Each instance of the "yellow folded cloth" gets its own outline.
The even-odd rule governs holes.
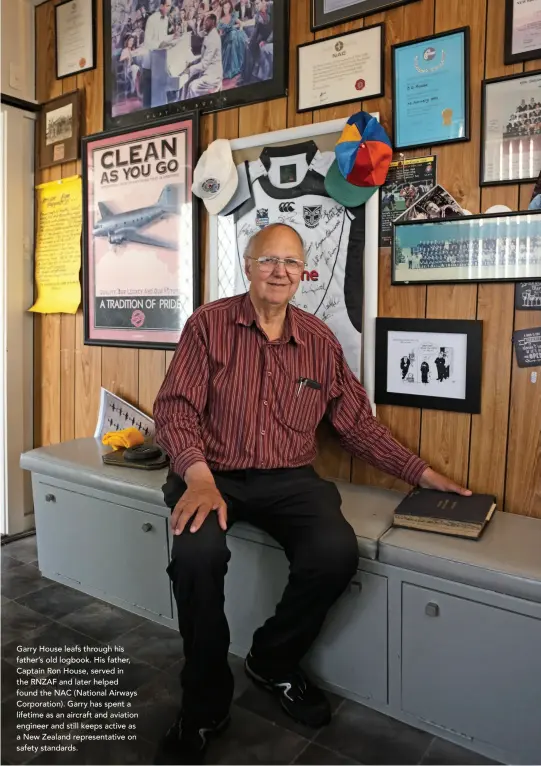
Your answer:
[[[134,427],[130,427],[125,429],[117,431],[112,431],[105,434],[102,439],[102,443],[105,445],[110,446],[115,450],[134,447],[144,443],[144,437],[138,429]]]

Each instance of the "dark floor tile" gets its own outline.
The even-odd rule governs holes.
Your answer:
[[[7,647],[12,642],[20,642],[26,645],[33,637],[38,635],[47,627],[51,624],[50,620],[44,616],[15,602],[11,601],[2,606],[2,655],[6,654],[3,647]]]
[[[1,697],[2,701],[16,692],[16,687],[17,675],[15,666],[2,659],[1,664]]]
[[[253,683],[244,670],[244,659],[236,655],[229,654],[228,661],[234,677],[234,700],[236,700],[242,696],[245,692],[245,691],[251,687]]]
[[[425,753],[433,736],[357,703],[346,701],[334,717],[330,725],[322,730],[316,737],[317,743],[366,764],[418,764]]]
[[[31,564],[21,564],[23,565],[8,570],[2,573],[1,586],[1,591],[4,596],[10,599],[15,599],[51,585],[53,581],[41,576],[39,569]]]
[[[236,702],[240,706],[252,712],[253,712],[277,725],[297,733],[309,740],[313,740],[318,732],[318,729],[311,728],[298,723],[285,713],[281,705],[277,696],[249,681],[249,685],[245,692],[237,698]],[[336,695],[326,692],[333,714],[341,703],[343,699]]]
[[[10,557],[26,563],[37,561],[38,557],[37,550],[37,542],[35,534],[11,542],[3,546],[2,547],[2,553]]]
[[[3,573],[20,566],[25,562],[23,562],[10,556],[5,554],[4,551],[5,545],[2,549],[1,562],[1,572]]]
[[[95,599],[87,594],[59,583],[54,582],[48,587],[17,598],[17,602],[30,608],[52,619],[59,619],[79,609],[94,603]]]
[[[0,602],[1,606],[3,606],[11,601],[11,600],[6,597],[2,595],[0,595]]]
[[[137,690],[137,697],[133,699],[131,711],[138,714],[137,725],[138,734],[150,741],[157,743],[173,722],[180,709],[182,696],[178,677],[165,673],[156,672],[154,679]]]
[[[74,752],[65,751],[61,752],[43,752],[31,760],[30,764],[54,764],[60,766],[96,766],[96,764],[125,765],[134,764],[147,766],[153,762],[154,746],[140,738],[135,741],[113,742],[95,742],[77,743],[78,751]]]
[[[498,763],[472,751],[438,737],[435,737],[431,743],[420,764],[427,764],[442,766],[484,766],[488,764],[496,764]]]
[[[357,762],[347,757],[315,744],[310,743],[306,749],[295,759],[294,764],[300,764],[308,766],[344,766],[356,764]]]
[[[17,656],[22,653],[16,648],[20,645],[27,647],[35,647],[39,651],[33,656],[38,656],[44,659],[51,653],[39,650],[40,646],[51,648],[60,647],[62,651],[56,654],[64,658],[68,655],[64,650],[65,646],[71,647],[80,646],[82,655],[85,643],[90,642],[94,644],[99,643],[59,623],[46,620],[43,616],[35,613],[37,617],[45,621],[41,630],[31,635],[24,634],[3,647],[3,658],[12,663],[16,664]],[[32,611],[13,602],[19,610]],[[64,663],[58,662],[51,667],[57,667]]]
[[[209,748],[207,762],[214,764],[290,764],[305,747],[307,742],[304,738],[290,731],[274,725],[257,715],[233,704],[231,724],[221,737],[212,743]]]
[[[60,622],[100,641],[108,642],[113,641],[118,636],[141,624],[145,619],[105,602],[95,600],[93,603],[61,618]]]
[[[171,629],[146,619],[142,624],[124,635],[118,636],[115,643],[123,647],[126,653],[135,658],[142,660],[159,669],[166,669],[183,658],[183,643],[177,630]]]

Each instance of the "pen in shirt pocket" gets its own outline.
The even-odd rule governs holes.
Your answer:
[[[297,398],[302,390],[305,386],[315,389],[320,390],[321,388],[321,384],[314,380],[309,378],[303,377],[298,378]]]

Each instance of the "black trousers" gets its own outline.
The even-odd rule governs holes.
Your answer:
[[[335,484],[320,478],[311,466],[294,469],[258,470],[219,472],[214,474],[216,484],[228,506],[228,530],[238,520],[245,520],[268,533],[282,545],[290,564],[289,580],[275,612],[254,634],[252,648],[253,658],[272,674],[286,672],[297,666],[319,633],[329,609],[344,591],[358,568],[358,549],[355,533],[341,513],[341,499]],[[220,719],[227,713],[233,697],[233,677],[227,661],[231,633],[224,612],[224,580],[231,555],[215,512],[211,512],[197,533],[191,533],[187,524],[182,534],[174,536],[171,561],[166,571],[171,579],[178,612],[179,629],[184,643],[185,662],[181,676],[184,712],[201,721]],[[166,505],[172,509],[187,488],[178,475],[170,473],[163,488]]]

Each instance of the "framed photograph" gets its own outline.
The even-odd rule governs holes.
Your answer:
[[[298,290],[291,302],[321,319],[334,333],[341,344],[351,370],[362,382],[372,403],[374,392],[375,319],[377,315],[379,195],[374,193],[366,204],[354,209],[345,208],[329,196],[325,188],[325,176],[335,157],[334,149],[347,120],[343,118],[232,140],[231,147],[237,168],[246,170],[250,182],[243,185],[246,191],[237,201],[236,208],[227,215],[209,216],[208,301],[245,293],[249,286],[244,270],[244,252],[250,236],[271,223],[284,222],[295,228],[304,241],[307,261]]]
[[[484,81],[482,91],[482,131],[480,185],[488,185],[537,181],[541,168],[541,71],[535,71],[503,78],[497,78]]]
[[[541,0],[506,0],[505,37],[505,63],[510,64],[535,59],[541,57]]]
[[[288,77],[289,0],[210,0],[195,3],[190,0],[170,0],[160,3],[155,0],[128,4],[123,0],[104,0],[104,125],[109,129],[143,124],[153,119],[170,117],[194,110],[206,113],[281,97],[286,94]]]
[[[327,106],[345,104],[384,95],[384,24],[379,24],[369,27],[298,46],[297,51],[298,64],[297,69],[297,112],[303,112]]]
[[[436,35],[392,46],[393,117],[394,131],[394,146],[396,150],[402,150],[470,140],[469,115],[469,26]]]
[[[96,134],[83,138],[83,302],[86,345],[165,349],[174,349],[187,319],[199,304],[199,266],[198,215],[196,199],[191,192],[198,138],[197,114],[189,114],[180,119],[169,120],[132,130]]]
[[[378,318],[376,322],[376,403],[478,414],[481,410],[482,321],[476,320],[411,319]]]
[[[80,139],[81,99],[80,92],[75,90],[43,104],[39,116],[39,137],[38,164],[41,169],[79,159],[80,155]]]
[[[97,13],[95,0],[65,0],[59,4],[55,6],[55,41],[56,63],[56,78],[60,79],[94,69],[96,65],[96,23]]]
[[[391,9],[415,0],[311,0],[311,29],[314,31],[332,26],[371,14]]]
[[[380,191],[381,201],[380,247],[392,247],[393,221],[397,218],[413,208],[435,186],[436,176],[437,156],[433,156],[407,159],[391,162],[386,180]]]
[[[438,220],[396,222],[394,226],[392,284],[423,283],[510,281],[528,281],[541,279],[541,211],[526,211],[518,213],[499,213]]]

